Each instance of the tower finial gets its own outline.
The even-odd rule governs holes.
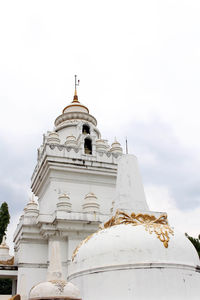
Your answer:
[[[128,141],[126,136],[126,154],[128,154]]]
[[[77,75],[75,75],[75,91],[73,99],[73,102],[79,102],[78,99],[77,90],[77,86],[79,86],[80,81],[79,79],[77,83]]]

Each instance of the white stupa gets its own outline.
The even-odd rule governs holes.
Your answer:
[[[149,211],[144,195],[142,184],[138,171],[137,162],[134,156],[128,155],[124,155],[119,162],[118,168],[117,187],[117,193],[114,208],[114,213],[110,220],[98,231],[85,239],[76,249],[73,256],[73,261],[69,273],[69,279],[80,288],[82,299],[87,300],[98,300],[102,299],[119,300],[131,300],[135,299],[139,300],[150,299],[174,300],[199,299],[200,291],[200,274],[198,270],[199,259],[195,249],[191,243],[183,234],[178,232],[169,226],[166,213],[157,213]]]
[[[63,277],[61,261],[60,250],[60,245],[58,241],[54,240],[51,244],[50,253],[50,262],[47,275],[47,281],[40,283],[35,286],[34,285],[30,291],[29,296],[29,300],[48,299],[57,299],[76,300],[80,300],[80,294],[79,290],[75,285],[71,283],[66,281]]]
[[[6,243],[6,235],[4,235],[2,241],[0,245],[0,265],[13,265],[14,261],[14,257],[10,256],[9,251],[9,247]]]

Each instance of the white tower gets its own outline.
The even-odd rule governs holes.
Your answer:
[[[58,241],[60,246],[63,274],[67,279],[68,269],[68,265],[74,250],[81,240],[97,230],[100,223],[104,222],[108,218],[112,204],[116,182],[117,166],[118,160],[122,153],[119,143],[112,148],[108,145],[107,141],[101,138],[101,135],[97,127],[97,121],[89,112],[88,108],[79,102],[77,94],[77,83],[75,78],[75,91],[72,103],[65,107],[61,115],[56,118],[54,130],[44,135],[43,142],[38,151],[38,157],[37,164],[33,173],[31,186],[33,194],[38,197],[38,206],[35,201],[31,201],[27,206],[22,217],[21,217],[14,236],[15,250],[15,260],[18,265],[18,284],[17,293],[27,295],[31,287],[40,282],[45,280],[49,261],[49,253],[51,245],[54,241]]]

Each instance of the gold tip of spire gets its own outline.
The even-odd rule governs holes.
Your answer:
[[[78,99],[77,90],[77,86],[79,86],[79,79],[77,84],[77,75],[75,75],[75,91],[72,103],[79,103]]]
[[[79,103],[78,98],[77,91],[76,87],[75,90],[73,99],[73,103],[76,102],[74,103]]]

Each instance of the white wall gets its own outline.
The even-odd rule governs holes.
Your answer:
[[[200,291],[199,280],[200,275],[196,272],[182,269],[178,270],[176,268],[172,269],[168,269],[163,266],[155,269],[125,269],[121,268],[111,271],[95,273],[81,276],[70,281],[79,287],[82,299],[87,300],[97,300],[108,299],[123,300],[121,299],[131,300],[135,299],[142,300],[153,300],[157,299],[164,300],[199,300],[199,295]]]
[[[11,298],[13,296],[11,295],[0,295],[0,300],[7,300]]]

